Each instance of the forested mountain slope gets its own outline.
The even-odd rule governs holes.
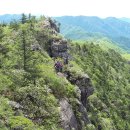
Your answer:
[[[100,38],[108,38],[112,43],[115,46],[124,50],[129,53],[130,53],[130,31],[130,27],[129,18],[118,18],[110,17],[103,19],[102,19],[98,17],[78,16],[72,17],[74,16],[63,16],[61,17],[57,17],[53,19],[55,19],[61,23],[61,32],[66,38],[74,40],[90,40],[95,39],[100,40]],[[8,14],[4,15],[0,15],[0,23],[8,23],[12,21],[13,20],[19,20],[21,19],[21,15],[19,14]],[[38,15],[37,17],[39,17]]]
[[[109,17],[104,19],[102,19],[98,17],[92,16],[94,17],[86,16],[64,16],[60,17],[56,17],[55,19],[59,22],[61,23],[61,33],[67,38],[73,39],[74,40],[78,39],[83,40],[88,39],[94,36],[100,39],[101,35],[103,38],[104,36],[108,38],[113,41],[113,44],[115,44],[124,49],[128,51],[130,50],[130,23],[124,21],[113,17]],[[79,34],[78,36],[76,35]]]
[[[76,47],[74,43],[75,48],[72,49],[73,54],[76,62],[85,72],[87,72],[91,79],[93,84],[95,87],[95,93],[89,97],[89,107],[88,111],[92,120],[93,124],[97,125],[100,130],[100,128],[99,124],[101,124],[104,122],[104,127],[103,126],[100,127],[104,130],[105,129],[111,130],[109,129],[121,130],[130,129],[128,123],[129,125],[129,102],[130,104],[129,99],[128,92],[130,87],[130,83],[129,76],[130,65],[126,64],[124,60],[120,55],[113,50],[110,49],[110,50],[106,52],[102,50],[101,49],[98,45],[90,44],[85,44],[81,46],[77,44]],[[106,125],[108,125],[106,129],[105,127]],[[88,56],[83,56],[86,55]]]
[[[59,28],[58,23],[48,18],[42,17],[38,19],[30,15],[27,18],[24,14],[19,22],[13,22],[8,25],[2,24],[0,26],[0,93],[0,130],[73,130],[130,130],[130,113],[129,109],[130,103],[129,99],[130,95],[129,93],[130,89],[130,65],[118,53],[111,49],[103,50],[98,45],[90,44],[86,44],[72,43],[64,39],[59,33]],[[69,64],[64,64],[62,73],[56,73],[54,66],[55,62],[53,59],[63,61],[67,56],[69,59]]]

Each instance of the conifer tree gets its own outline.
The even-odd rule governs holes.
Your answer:
[[[23,12],[21,20],[22,25],[23,23],[24,25],[27,21],[27,18],[25,14]]]
[[[26,32],[23,27],[22,29],[22,41],[23,55],[23,68],[26,72],[26,42],[25,38]],[[27,22],[27,18],[25,14],[23,13],[22,15],[21,22],[23,25]]]
[[[2,41],[2,39],[4,36],[4,34],[2,26],[0,24],[0,41]]]

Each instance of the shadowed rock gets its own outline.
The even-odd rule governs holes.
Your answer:
[[[67,99],[61,99],[59,102],[60,106],[60,110],[61,120],[61,126],[62,126],[64,130],[70,130],[75,129],[73,130],[78,130],[78,128],[77,124],[78,124],[75,116],[72,109],[70,104],[68,103]]]
[[[58,41],[53,41],[51,47],[51,53],[53,57],[62,57],[62,58],[66,57],[67,59],[68,55],[68,51],[67,53],[68,48],[67,41],[65,40],[60,40]]]
[[[80,93],[80,97],[79,95],[76,102],[75,108],[73,108],[74,113],[76,116],[76,118],[78,125],[77,123],[78,127],[78,130],[82,130],[84,127],[86,125],[90,123],[90,121],[88,117],[87,110],[89,105],[88,104],[87,98],[91,95],[93,94],[94,88],[92,87],[90,79],[88,75],[86,74],[79,75],[71,73],[69,70],[67,73],[67,78],[71,83],[71,84],[75,85],[79,88],[78,92],[79,90],[78,96]],[[79,114],[80,112],[80,116],[77,116]]]

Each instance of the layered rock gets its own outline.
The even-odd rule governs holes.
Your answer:
[[[64,130],[70,130],[75,129],[73,130],[78,130],[78,128],[77,124],[78,124],[75,116],[71,105],[68,103],[67,99],[62,99],[59,101],[60,107],[60,111],[61,121],[61,125]]]
[[[67,71],[65,74],[67,79],[68,79],[71,84],[75,85],[75,89],[77,90],[75,97],[75,104],[73,107],[71,104],[69,101],[70,100],[64,99],[60,100],[59,105],[60,103],[60,110],[61,120],[62,128],[65,130],[72,130],[70,129],[76,130],[80,130],[84,129],[87,124],[91,123],[88,117],[87,110],[89,107],[87,98],[92,94],[94,90],[91,84],[90,78],[85,74],[80,75],[76,74],[74,74],[70,71]]]
[[[77,91],[77,95],[81,95],[80,96],[76,96],[75,106],[71,106],[68,101],[67,99],[63,99],[59,102],[61,110],[60,112],[61,118],[61,124],[63,129],[66,130],[80,130],[84,129],[86,125],[90,123],[87,112],[88,104],[87,98],[92,94],[94,90],[91,84],[90,78],[86,74],[80,75],[75,75],[69,71],[66,73],[67,77],[66,78],[76,87]]]
[[[54,20],[50,19],[52,18],[48,18],[44,21],[43,28],[45,28],[50,29],[52,34],[56,34],[60,32],[58,24],[59,25],[59,23],[58,23]]]
[[[58,34],[59,32],[59,26],[57,26],[58,23],[56,21],[52,20],[49,18],[45,20],[43,26],[43,28],[45,28],[49,30],[49,32],[52,36],[52,37],[49,42],[48,49],[49,50],[47,50],[50,56],[53,57],[57,58],[58,57],[64,58],[68,58],[68,56],[69,56],[67,51],[68,49],[68,47],[67,40],[63,39],[63,37]]]
[[[88,106],[88,102],[87,98],[92,94],[93,94],[94,88],[92,86],[90,79],[87,74],[78,75],[77,73],[77,75],[72,73],[69,71],[68,70],[68,75],[67,79],[74,85],[75,85],[79,88],[80,92],[80,98],[77,99],[76,106],[74,109],[76,117],[78,124],[78,129],[81,130],[88,124],[90,123],[90,121],[88,117],[87,111],[89,104]],[[76,116],[78,115],[80,114],[80,116]]]
[[[53,40],[51,47],[51,51],[52,57],[58,57],[67,58],[68,56],[68,51],[67,53],[68,48],[67,41],[65,40],[59,40],[57,41]]]
[[[81,92],[81,99],[80,99],[84,107],[87,108],[87,98],[92,94],[94,90],[91,84],[90,78],[89,78],[87,74],[85,74],[80,76],[76,75],[78,76],[71,74],[69,71],[68,79],[71,83],[78,86]]]

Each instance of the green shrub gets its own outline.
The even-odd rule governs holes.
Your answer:
[[[10,118],[9,119],[9,124],[11,129],[15,129],[18,128],[16,129],[20,128],[18,129],[29,130],[35,130],[35,129],[34,125],[32,121],[24,117],[18,116],[14,116]]]

